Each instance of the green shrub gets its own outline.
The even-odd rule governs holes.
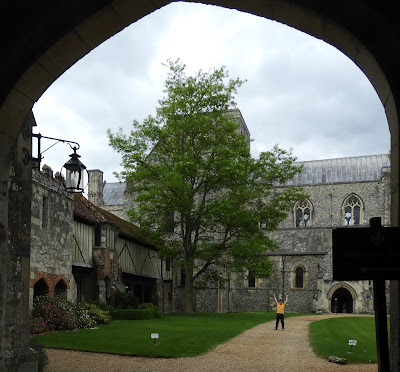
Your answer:
[[[161,318],[162,316],[161,312],[157,306],[152,303],[144,303],[139,305],[139,308],[144,309],[152,309],[154,312],[154,318]]]
[[[139,298],[135,296],[133,292],[129,291],[130,292],[125,292],[117,291],[115,294],[115,306],[116,308],[127,309],[137,309],[140,302]]]
[[[40,344],[39,344],[33,337],[29,339],[29,347],[34,350],[38,359],[38,372],[44,372],[46,368],[49,363],[49,359],[46,351],[44,347]]]
[[[96,306],[102,310],[108,312],[110,312],[114,307],[104,302],[100,302],[99,300],[93,300],[95,301],[90,301],[86,303],[90,305],[94,305]]]
[[[154,309],[116,309],[112,309],[110,313],[113,319],[128,320],[138,320],[153,319],[154,317]]]
[[[75,312],[74,312],[76,319],[76,323],[79,329],[80,328],[93,328],[96,323],[95,319],[89,313],[84,304],[78,304],[76,305],[75,306]]]
[[[96,323],[101,324],[108,324],[111,320],[111,316],[109,311],[101,309],[100,306],[98,306],[92,303],[85,303],[84,306],[87,311],[89,315]]]

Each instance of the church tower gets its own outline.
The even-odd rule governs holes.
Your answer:
[[[92,203],[97,206],[102,206],[103,204],[103,172],[100,170],[96,169],[94,170],[88,170],[89,177],[88,190],[88,200]]]

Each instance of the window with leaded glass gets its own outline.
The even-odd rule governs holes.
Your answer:
[[[295,214],[295,223],[296,227],[308,227],[312,225],[312,208],[311,203],[307,200],[305,201],[296,203],[294,210]]]
[[[353,225],[357,225],[361,224],[361,218],[362,204],[360,199],[354,195],[353,195],[348,198],[347,199],[344,204],[344,225],[348,226]]]

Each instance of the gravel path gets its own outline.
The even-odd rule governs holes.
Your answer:
[[[125,372],[129,371],[142,372],[156,371],[165,372],[171,372],[190,371],[197,372],[238,371],[259,372],[283,370],[289,372],[334,372],[338,371],[353,372],[378,372],[377,364],[365,365],[337,365],[316,357],[313,353],[308,341],[308,324],[314,320],[328,318],[335,315],[319,315],[317,316],[306,316],[289,318],[285,319],[286,331],[273,331],[274,322],[267,322],[249,330],[225,343],[218,346],[213,350],[201,356],[195,357],[171,359],[130,357],[96,353],[51,349],[47,349],[50,360],[50,364],[46,372],[103,372]]]

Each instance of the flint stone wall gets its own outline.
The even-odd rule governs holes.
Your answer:
[[[49,173],[46,174],[37,170],[32,170],[32,177],[31,231],[31,257],[30,286],[29,290],[30,298],[30,306],[32,306],[34,293],[34,284],[43,277],[49,287],[49,294],[54,294],[54,288],[59,280],[63,280],[67,287],[67,299],[76,302],[76,288],[72,273],[73,215],[73,199],[72,194],[66,192],[64,186]],[[43,197],[47,198],[47,212],[45,209],[43,201]],[[43,217],[48,221],[43,225]]]

